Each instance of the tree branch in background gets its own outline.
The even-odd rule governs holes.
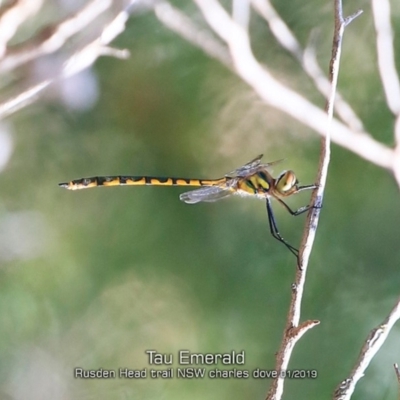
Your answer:
[[[396,145],[395,150],[395,155],[392,168],[399,187],[400,187],[400,83],[398,74],[396,69],[395,62],[394,42],[393,31],[390,19],[391,13],[389,0],[372,0],[372,8],[377,38],[377,45],[378,64],[380,76],[385,94],[387,105],[396,118],[394,133]]]
[[[61,79],[68,77],[77,73],[92,65],[100,56],[111,56],[121,58],[125,58],[129,56],[129,52],[126,50],[115,49],[107,45],[125,29],[125,24],[129,16],[128,12],[122,7],[111,20],[106,21],[100,29],[99,35],[93,40],[72,51],[72,55],[67,56],[60,69],[46,79],[31,86],[9,100],[0,104],[0,120],[20,109],[35,101],[44,90],[53,83]],[[39,40],[35,38],[37,45],[33,47],[27,46],[20,51],[17,58],[12,57],[13,62],[27,62],[47,52],[51,52],[56,50],[64,44],[67,39],[81,30],[88,23],[96,18],[99,14],[98,6],[105,10],[106,6],[110,7],[114,4],[107,0],[94,0],[82,9],[72,17],[52,27],[50,35]],[[7,57],[2,61],[6,62]],[[13,53],[9,50],[8,54]]]
[[[0,120],[16,112],[37,100],[42,92],[52,83],[52,80],[48,79],[50,80],[45,80],[38,84],[29,88],[11,99],[7,101],[0,104]]]
[[[305,72],[312,80],[318,91],[328,100],[331,90],[331,84],[318,64],[315,53],[314,44],[311,39],[308,46],[304,51],[293,33],[271,4],[270,0],[251,0],[254,8],[267,22],[271,31],[278,43],[290,53],[300,64]],[[351,129],[355,131],[364,131],[362,122],[348,103],[347,103],[337,91],[335,102],[335,109],[338,115],[345,124]]]
[[[43,0],[15,0],[10,3],[0,10],[0,57],[3,57],[6,50],[7,43],[12,39],[20,26],[32,16],[38,12],[43,4]]]
[[[173,6],[169,3],[165,1],[155,3],[154,10],[156,17],[167,27],[178,34],[190,43],[199,48],[206,54],[211,57],[218,60],[222,64],[229,69],[232,70],[232,61],[229,53],[227,47],[211,34],[208,30],[200,28],[195,22],[178,9]]]
[[[390,4],[389,0],[372,0],[372,8],[376,32],[377,41],[376,45],[377,47],[378,63],[379,71],[388,107],[394,115],[398,116],[400,112],[400,84],[398,74],[396,70],[395,64],[393,42],[393,32],[390,20]]]
[[[334,393],[333,400],[346,400],[350,399],[357,383],[364,375],[364,373],[371,361],[386,339],[395,323],[400,319],[400,297],[389,315],[379,326],[372,330],[365,341],[358,359],[349,377],[340,383]],[[399,379],[398,369],[396,369],[397,378]]]
[[[97,17],[111,7],[111,0],[92,0],[78,12],[72,16],[54,25],[42,29],[35,37],[19,46],[11,47],[6,48],[3,56],[0,60],[0,73],[4,73],[43,55],[52,53],[58,50],[66,44],[67,40],[81,31],[94,21]]]
[[[235,23],[216,0],[195,0],[210,27],[228,46],[235,73],[252,88],[264,102],[284,112],[313,129],[323,137],[326,132],[326,113],[321,109],[296,92],[281,83],[271,75],[265,66],[260,64],[255,58],[251,50],[249,35],[239,24]],[[393,150],[372,138],[366,131],[353,131],[350,127],[334,118],[332,122],[332,141],[375,164],[388,169],[392,168],[394,155]],[[201,48],[206,45],[195,44]],[[162,22],[166,23],[165,17]]]

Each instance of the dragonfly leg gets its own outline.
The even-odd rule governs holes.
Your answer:
[[[270,199],[268,196],[266,200],[266,205],[267,211],[270,230],[272,236],[279,241],[285,245],[296,257],[297,259],[298,255],[298,249],[292,246],[287,242],[285,240],[281,235],[278,230],[277,226],[273,212]]]
[[[297,216],[304,213],[312,208],[322,208],[322,206],[317,206],[309,205],[301,207],[297,210],[293,211],[282,199],[276,197],[276,200],[278,200],[280,204],[284,206],[289,213],[293,216]]]
[[[313,184],[309,185],[299,186],[296,192],[297,193],[298,193],[305,190],[310,190],[315,189],[319,186],[315,184]]]

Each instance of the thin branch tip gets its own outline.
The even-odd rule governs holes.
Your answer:
[[[354,13],[344,19],[344,25],[346,26],[348,25],[355,19],[363,13],[363,11],[361,8]]]
[[[334,400],[349,400],[358,382],[363,376],[372,359],[385,341],[394,325],[400,318],[400,298],[399,298],[390,313],[384,321],[369,333],[360,352],[360,354],[356,363],[348,378],[340,383],[335,391]],[[394,368],[400,384],[399,376],[396,367]]]
[[[297,331],[302,333],[303,334],[307,331],[320,324],[320,321],[318,320],[307,320],[300,325],[298,326]]]
[[[396,362],[394,365],[394,367],[397,379],[400,385],[400,371],[399,366]]]
[[[125,49],[120,49],[108,46],[103,46],[101,50],[101,53],[102,55],[114,57],[120,59],[127,59],[129,58],[131,54],[129,50]]]
[[[298,327],[301,329],[309,329],[321,323],[320,322],[319,320],[307,320]]]

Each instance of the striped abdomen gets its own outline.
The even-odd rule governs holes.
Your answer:
[[[59,186],[63,187],[70,190],[76,190],[101,186],[106,186],[143,185],[172,186],[191,186],[195,187],[204,186],[212,186],[223,183],[226,179],[224,178],[212,180],[179,178],[165,177],[166,178],[159,177],[137,176],[108,176],[104,177],[92,177],[79,179],[64,183],[60,183]]]

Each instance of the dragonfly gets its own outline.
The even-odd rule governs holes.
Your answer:
[[[293,211],[283,199],[303,191],[315,189],[317,185],[313,184],[301,186],[293,170],[286,170],[280,173],[277,178],[273,177],[269,170],[270,167],[283,161],[283,159],[267,163],[260,163],[263,155],[261,154],[246,164],[226,174],[222,178],[212,179],[202,179],[142,176],[100,176],[78,179],[62,183],[58,186],[71,190],[77,190],[102,186],[110,187],[115,186],[140,186],[144,185],[161,186],[176,186],[197,187],[201,188],[182,193],[179,199],[186,203],[191,204],[202,202],[213,202],[234,195],[255,197],[266,201],[266,206],[270,232],[273,237],[283,244],[298,258],[299,251],[285,240],[279,232],[275,217],[270,200],[275,199],[293,216],[297,216],[309,210],[313,206],[307,205]]]

